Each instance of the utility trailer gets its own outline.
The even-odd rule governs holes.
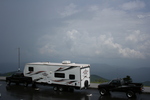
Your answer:
[[[90,64],[80,64],[72,63],[69,61],[64,61],[61,63],[57,63],[45,62],[41,62],[27,63],[24,68],[24,76],[31,77],[32,79],[33,84],[38,84],[36,83],[43,84],[47,84],[53,86],[53,89],[56,90],[63,91],[65,89],[72,91],[72,90],[77,89],[87,89],[90,85]]]

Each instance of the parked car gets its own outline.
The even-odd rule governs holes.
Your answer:
[[[27,85],[32,83],[32,78],[30,77],[25,77],[23,73],[21,72],[17,72],[11,75],[12,76],[6,77],[6,79],[7,85],[11,85],[9,84],[14,83],[18,84],[23,83],[25,87],[26,86],[29,86]]]
[[[109,94],[110,94],[110,90],[112,92],[126,92],[126,96],[129,98],[131,98],[136,97],[136,93],[142,93],[143,89],[143,87],[142,83],[127,83],[123,81],[125,80],[121,79],[117,79],[113,80],[107,83],[105,83],[98,85],[98,89],[101,96],[103,96]]]

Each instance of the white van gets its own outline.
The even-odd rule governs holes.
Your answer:
[[[72,63],[69,61],[63,61],[62,63],[58,63],[44,62],[39,62],[29,63],[25,65],[24,70],[24,76],[31,77],[32,77],[33,84],[34,83],[47,84],[52,85],[54,90],[64,91],[62,90],[66,89],[71,90],[75,88],[76,89],[81,89],[85,88],[85,89],[89,87],[90,85],[90,65],[88,64],[80,64]]]

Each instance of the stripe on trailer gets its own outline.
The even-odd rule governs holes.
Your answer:
[[[35,75],[33,74],[38,74],[44,72],[46,71],[40,71],[33,73],[33,71],[31,71],[25,74]]]
[[[71,66],[69,67],[65,68],[67,67],[63,68],[61,67],[54,72],[59,71],[64,71],[69,70],[77,67],[75,66]]]
[[[29,71],[31,72],[29,72],[25,74],[30,74],[34,71]]]
[[[34,74],[38,74],[46,71],[37,71],[39,72],[35,72]]]
[[[53,80],[51,81],[58,82],[62,82],[67,80],[63,79],[60,79],[62,80]]]

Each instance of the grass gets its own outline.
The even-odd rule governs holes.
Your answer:
[[[96,75],[91,75],[91,83],[102,83],[110,81],[106,79]]]

